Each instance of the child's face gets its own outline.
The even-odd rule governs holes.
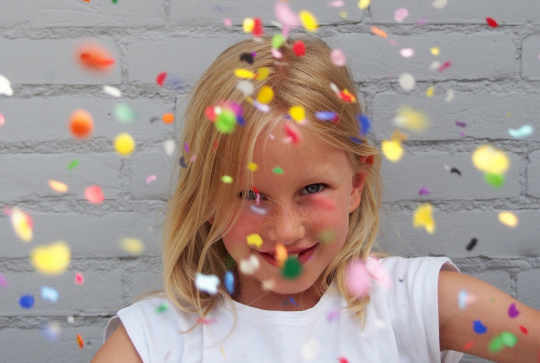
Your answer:
[[[257,207],[265,210],[267,215],[261,215],[251,208],[256,205],[253,193],[248,193],[252,185],[236,192],[243,192],[249,202],[241,209],[239,218],[230,231],[222,237],[225,247],[237,263],[253,254],[260,260],[260,268],[251,276],[240,274],[238,283],[245,288],[254,284],[273,281],[271,290],[279,294],[293,294],[305,291],[313,285],[343,246],[348,232],[349,216],[359,205],[366,174],[354,172],[345,151],[330,146],[305,132],[301,144],[286,144],[281,141],[286,136],[280,127],[274,133],[275,139],[267,141],[266,151],[259,148],[255,150],[253,162],[259,166],[253,174],[254,186],[260,193],[260,203]],[[290,280],[282,277],[278,261],[272,256],[278,243],[282,244],[292,256],[298,253],[298,260],[302,265],[303,272],[298,278]],[[246,237],[255,233],[259,234],[263,242],[261,246],[248,245]],[[272,171],[277,166],[284,170],[281,175]],[[257,145],[263,145],[266,140],[257,140]],[[328,242],[328,235],[333,235],[333,240]],[[239,202],[236,208],[242,208]]]

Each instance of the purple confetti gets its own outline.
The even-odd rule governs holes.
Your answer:
[[[0,287],[5,288],[9,287],[8,286],[8,281],[6,277],[0,273]]]
[[[430,194],[429,190],[425,187],[423,187],[419,190],[418,194],[421,195],[428,195]]]
[[[466,134],[462,131],[460,131],[460,136],[462,137],[466,137]]]
[[[335,310],[332,310],[328,313],[327,318],[328,321],[331,321],[335,319],[339,316],[339,311],[337,309],[333,309]]]
[[[511,304],[508,310],[508,314],[510,318],[514,318],[518,316],[521,313],[517,310],[515,302],[512,304]]]
[[[184,148],[187,153],[191,152],[189,150],[189,148],[187,141],[186,143],[185,141]]]
[[[299,306],[295,301],[291,295],[289,298],[289,300],[290,302],[297,307],[299,307]]]
[[[456,126],[462,127],[465,128],[467,126],[465,122],[455,121]]]

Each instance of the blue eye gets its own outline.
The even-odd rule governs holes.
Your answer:
[[[248,200],[256,200],[256,193],[252,190],[250,190],[246,192],[240,192],[238,196],[241,198],[244,198]]]
[[[317,184],[313,184],[306,186],[304,189],[302,189],[307,191],[307,193],[302,193],[305,194],[314,194],[319,192],[323,190],[327,187],[327,185],[322,183],[315,183]]]

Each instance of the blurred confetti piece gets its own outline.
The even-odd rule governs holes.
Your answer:
[[[170,113],[165,113],[162,117],[163,122],[167,124],[174,122],[174,114]]]
[[[80,349],[83,349],[84,347],[84,341],[81,335],[82,334],[77,334],[76,339],[78,345]]]
[[[5,123],[5,118],[0,112],[0,127],[4,125]]]
[[[404,151],[402,146],[400,142],[395,140],[383,140],[381,143],[381,147],[382,151],[385,156],[389,161],[396,162],[400,160],[402,156]]]
[[[483,334],[487,332],[487,328],[486,326],[482,324],[481,320],[475,320],[473,323],[473,330],[478,334]]]
[[[487,172],[485,173],[484,174],[484,181],[488,184],[495,188],[498,188],[503,186],[505,182],[504,174],[500,173],[491,173]]]
[[[76,48],[76,57],[79,62],[84,68],[95,71],[107,71],[111,69],[115,62],[115,61],[110,52],[106,48],[99,44],[94,42],[88,42]]]
[[[308,32],[312,32],[316,31],[318,27],[318,23],[317,20],[313,14],[308,11],[304,10],[303,10],[299,12],[299,15],[301,22],[304,27]]]
[[[263,280],[262,283],[263,290],[268,291],[273,289],[275,285],[275,281],[273,279],[269,279],[267,280]]]
[[[433,7],[439,9],[445,7],[447,4],[447,0],[435,0],[432,4]]]
[[[305,115],[305,111],[303,107],[298,105],[294,105],[296,106],[292,106],[289,110],[289,114],[292,119],[296,122],[298,123],[302,123],[304,121]]]
[[[121,248],[126,252],[133,255],[137,255],[141,254],[144,250],[145,249],[144,245],[139,239],[133,238],[122,238],[120,241]]]
[[[59,193],[66,193],[68,190],[68,186],[64,183],[57,181],[53,180],[49,180],[48,183],[49,187],[55,191]]]
[[[451,66],[451,62],[449,61],[444,62],[441,66],[440,64],[440,67],[438,69],[439,72],[443,72],[443,71]]]
[[[24,242],[30,242],[33,237],[33,221],[30,215],[17,207],[13,207],[10,216],[12,227],[16,235]]]
[[[247,168],[253,172],[255,172],[257,170],[258,166],[256,163],[250,162],[249,161]]]
[[[137,113],[128,105],[124,103],[120,103],[114,106],[114,114],[117,120],[123,123],[130,123],[136,120],[137,118]]]
[[[206,275],[201,273],[197,273],[196,276],[195,284],[197,288],[201,291],[206,292],[213,295],[217,293],[217,288],[220,283],[220,281],[218,277],[214,275]]]
[[[78,285],[83,285],[84,283],[84,277],[82,273],[80,272],[76,272],[75,277],[75,284]]]
[[[117,136],[116,137],[114,141],[114,148],[119,154],[123,156],[127,156],[129,155],[134,151],[135,147],[135,142],[131,135],[127,133],[122,133]]]
[[[302,344],[301,349],[301,355],[304,360],[308,362],[314,361],[317,357],[319,353],[320,349],[320,343],[313,337],[312,337]]]
[[[79,159],[75,159],[73,160],[68,164],[67,169],[70,170],[74,169],[80,162],[80,160]]]
[[[511,318],[516,318],[518,315],[519,317],[520,312],[517,308],[515,303],[512,303],[509,307],[508,312],[508,316]]]
[[[101,187],[97,185],[91,185],[86,188],[84,193],[86,200],[90,203],[95,204],[99,204],[103,202],[105,198],[102,191]]]
[[[107,94],[113,97],[119,98],[122,95],[120,90],[117,88],[110,86],[104,85],[103,87],[103,91]]]
[[[79,139],[83,139],[89,137],[93,131],[94,127],[92,116],[85,110],[81,109],[77,109],[71,114],[69,122],[69,127],[72,135]]]
[[[149,184],[152,182],[157,180],[157,179],[156,175],[152,175],[154,174],[150,175],[146,178],[146,183]]]
[[[478,241],[477,238],[472,238],[470,242],[467,244],[466,249],[468,251],[469,251],[473,250],[476,245]]]
[[[168,310],[169,308],[168,304],[165,302],[163,303],[156,308],[156,313],[162,313]]]
[[[281,1],[277,1],[274,6],[274,13],[277,19],[282,25],[290,27],[300,27],[300,20],[296,13],[290,8],[288,2]]]
[[[249,258],[244,260],[240,260],[239,267],[240,272],[247,275],[251,275],[252,274],[259,269],[260,265],[260,261],[259,260],[256,256],[252,254]]]
[[[27,309],[29,309],[33,307],[34,303],[34,296],[29,294],[25,295],[23,295],[19,300],[19,304],[22,308]]]
[[[447,102],[451,102],[454,98],[455,93],[454,92],[452,89],[448,89],[450,90],[447,90],[445,101]]]
[[[392,287],[392,278],[389,272],[379,260],[373,257],[369,257],[366,263],[366,267],[371,277],[376,281],[377,281],[380,286],[387,290]]]
[[[266,215],[267,212],[266,209],[257,207],[258,206],[252,205],[251,204],[250,208],[252,211],[260,215]]]
[[[231,294],[235,293],[234,292],[234,282],[235,284],[234,278],[234,274],[230,271],[226,271],[224,279],[224,284],[228,293]]]
[[[419,190],[418,194],[421,195],[428,195],[430,194],[429,190],[425,187],[423,187]]]
[[[359,123],[359,133],[365,137],[370,130],[371,128],[371,123],[367,115],[363,114],[357,114],[357,119]]]
[[[400,75],[399,79],[399,83],[402,89],[406,91],[409,91],[414,89],[415,85],[415,79],[411,74],[407,73],[404,73]]]
[[[57,290],[53,288],[45,286],[44,285],[41,289],[41,295],[43,300],[48,300],[54,303],[56,303],[58,299],[59,294]]]
[[[293,52],[294,52],[296,56],[301,56],[305,55],[306,51],[306,49],[305,45],[301,40],[297,40],[293,45]]]
[[[9,284],[7,279],[4,275],[0,273],[0,287],[3,288],[8,288]]]
[[[40,272],[47,274],[58,274],[65,271],[69,265],[71,256],[69,247],[64,241],[59,241],[49,245],[36,247],[31,253],[31,260],[34,268]]]
[[[259,234],[255,233],[248,235],[246,239],[247,239],[247,243],[249,246],[253,245],[260,249],[261,245],[262,247],[263,241]]]
[[[345,284],[350,295],[351,296],[356,298],[360,297],[360,298],[368,294],[369,290],[371,287],[371,278],[365,262],[361,260],[354,260],[347,265],[345,276]]]
[[[345,54],[342,50],[338,49],[333,49],[330,54],[331,62],[335,65],[340,67],[345,66],[347,59]]]
[[[171,156],[174,154],[176,147],[176,142],[172,139],[168,139],[163,142],[164,150],[167,156]]]
[[[493,19],[489,17],[487,17],[486,20],[487,23],[490,27],[495,28],[498,26],[498,23]]]
[[[298,278],[302,273],[303,269],[302,270],[302,266],[299,262],[297,256],[289,256],[284,263],[281,270],[281,275],[286,279],[290,279],[290,280]]]
[[[396,117],[393,120],[396,126],[405,128],[410,131],[419,132],[425,131],[429,124],[427,115],[423,112],[407,106],[403,106],[398,109]]]
[[[229,18],[224,18],[223,21],[224,25],[228,27],[231,27],[233,24],[232,20]]]
[[[399,8],[401,9],[397,9],[394,14],[394,18],[397,22],[401,22],[405,20],[409,15],[409,13],[407,9],[405,8]]]
[[[373,26],[372,25],[371,29],[370,29],[372,33],[376,35],[386,39],[387,37],[387,33],[383,30],[377,27]]]
[[[529,125],[525,125],[518,129],[508,129],[509,135],[515,138],[521,138],[529,136],[533,133],[533,127]]]
[[[439,55],[440,51],[438,47],[432,47],[430,50],[432,54],[432,55],[436,56]]]
[[[509,227],[513,228],[517,226],[519,221],[518,220],[517,216],[511,212],[507,211],[503,211],[505,212],[499,212],[498,217],[499,221],[503,224]]]
[[[488,144],[479,146],[472,154],[472,160],[474,165],[478,170],[483,171],[488,173],[499,174],[504,173],[508,168],[510,164],[509,159],[505,153]]]
[[[434,93],[435,88],[432,86],[430,86],[426,91],[426,96],[428,97],[432,97]]]
[[[257,101],[262,104],[267,104],[271,102],[274,96],[274,93],[271,87],[267,86],[263,86],[259,92],[259,93],[257,97]]]
[[[13,90],[12,90],[10,82],[5,76],[1,75],[0,76],[0,95],[5,94],[3,95],[12,96],[13,94]]]
[[[358,4],[358,8],[362,10],[366,9],[370,4],[371,0],[359,0]]]
[[[338,117],[337,113],[336,113],[332,111],[318,111],[315,113],[315,117],[319,120],[326,121],[335,121]]]
[[[221,181],[226,184],[231,184],[233,182],[233,178],[231,176],[225,175],[221,177]]]
[[[163,72],[159,74],[158,75],[156,78],[156,82],[159,86],[163,86],[165,80],[167,76],[167,73],[165,72]]]
[[[56,342],[58,339],[61,333],[62,329],[60,325],[56,322],[52,321],[54,322],[49,322],[42,327],[41,330],[42,335],[49,341],[52,342]]]
[[[234,73],[238,78],[247,79],[254,79],[255,77],[255,73],[246,69],[238,68],[240,69],[235,69]]]
[[[400,50],[400,52],[401,56],[405,58],[409,58],[413,56],[414,56],[414,50],[411,48],[404,48]]]
[[[237,89],[242,92],[245,97],[247,97],[254,93],[254,87],[252,83],[250,81],[246,80],[242,80],[237,83],[236,88]]]
[[[284,172],[284,170],[280,167],[279,166],[272,169],[272,171],[273,173],[278,174],[283,174]]]
[[[430,203],[426,203],[419,206],[415,211],[413,217],[413,224],[415,228],[424,227],[428,233],[432,234],[435,230],[435,222],[432,216],[432,206]]]

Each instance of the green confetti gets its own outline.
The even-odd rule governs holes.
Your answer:
[[[117,4],[118,0],[112,0],[113,5],[114,4]]]
[[[225,269],[228,270],[233,271],[236,266],[236,262],[232,257],[229,253],[225,258],[224,261]]]
[[[285,39],[285,37],[280,33],[276,34],[272,37],[272,48],[277,49],[284,43]]]
[[[80,162],[80,160],[79,159],[75,159],[69,163],[67,167],[68,170],[71,170],[75,168]]]
[[[168,306],[167,303],[163,302],[165,303],[163,303],[156,308],[156,313],[162,313],[168,310]]]
[[[280,167],[276,167],[271,170],[276,174],[283,174],[284,172],[284,170]]]
[[[517,342],[517,338],[513,333],[509,332],[504,332],[500,334],[500,335],[502,342],[507,346],[511,348],[514,347]]]
[[[331,229],[327,229],[323,231],[322,231],[319,237],[322,241],[322,242],[326,244],[334,242],[336,236],[335,232]]]
[[[225,110],[223,110],[215,122],[215,126],[218,131],[225,134],[232,133],[234,130],[236,123],[236,116],[233,112]]]
[[[489,352],[494,353],[501,351],[505,346],[513,348],[517,342],[517,337],[513,333],[509,332],[504,332],[494,337],[490,342],[488,348]]]
[[[504,176],[503,174],[485,173],[484,176],[484,181],[495,188],[499,188],[504,185],[505,181]]]
[[[287,279],[295,279],[299,277],[301,275],[302,271],[302,267],[297,258],[295,257],[288,257],[284,264],[282,269],[281,272],[282,276]]]
[[[123,123],[130,123],[136,120],[137,118],[137,113],[133,110],[127,104],[121,103],[115,106],[114,110],[114,114],[117,120]]]
[[[231,176],[225,175],[221,177],[222,182],[223,182],[227,184],[231,184],[233,182],[233,178]]]
[[[504,348],[504,343],[501,338],[500,336],[496,336],[491,340],[489,344],[488,349],[490,353],[496,353],[500,351]]]

